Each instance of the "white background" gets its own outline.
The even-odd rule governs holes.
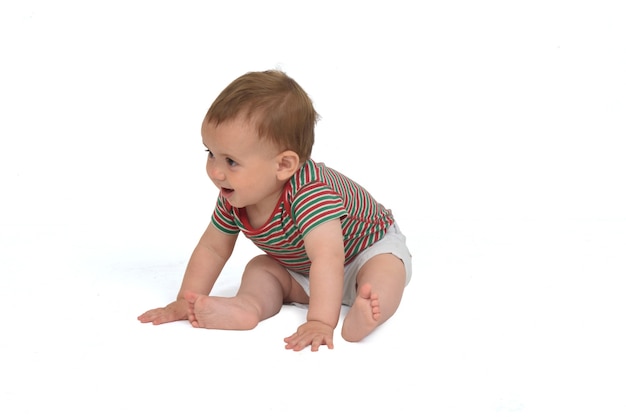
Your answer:
[[[63,415],[141,416],[189,413],[235,415],[526,415],[626,415],[625,259],[626,249],[625,147],[626,83],[626,17],[617,1],[475,1],[381,2],[197,1],[10,1],[0,4],[0,411],[2,416]],[[308,91],[320,115],[313,158],[350,175],[394,211],[414,254],[414,276],[398,314],[362,344],[337,341],[335,350],[285,352],[282,340],[301,323],[307,311],[291,306],[250,332],[199,331],[182,322],[157,327],[139,324],[134,318],[145,310],[168,303],[175,297],[188,256],[208,221],[217,192],[204,173],[204,150],[199,137],[200,121],[216,95],[232,80],[247,71],[282,68]],[[215,292],[226,296],[235,292],[241,271],[256,249],[242,239]]]

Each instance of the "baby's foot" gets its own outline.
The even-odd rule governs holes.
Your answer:
[[[372,292],[371,285],[366,283],[359,288],[357,296],[352,306],[348,312],[344,321],[342,329],[342,336],[346,341],[353,342],[359,341],[372,332],[379,324],[380,314],[381,316],[378,294]]]
[[[201,295],[188,291],[183,294],[189,305],[188,318],[193,327],[211,329],[234,330],[248,330],[256,327],[259,321],[256,311],[251,307],[236,297],[229,298]]]

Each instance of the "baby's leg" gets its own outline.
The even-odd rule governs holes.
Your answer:
[[[248,264],[244,272],[240,288],[236,296],[232,297],[221,297],[201,295],[191,292],[184,293],[185,298],[189,303],[188,318],[194,327],[231,330],[246,330],[254,328],[259,322],[274,315],[279,312],[284,302],[298,288],[291,288],[295,284],[290,274],[277,262],[265,255],[254,257]]]
[[[374,257],[365,263],[357,275],[358,290],[356,299],[347,314],[343,324],[342,335],[345,340],[352,342],[360,341],[393,315],[400,304],[406,281],[406,273],[403,261],[391,254],[381,254]]]

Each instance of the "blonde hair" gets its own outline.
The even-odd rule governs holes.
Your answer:
[[[282,150],[290,150],[296,152],[302,161],[310,158],[314,141],[314,129],[318,116],[308,95],[294,80],[281,71],[274,70],[259,72],[249,72],[232,81],[218,96],[209,109],[205,117],[206,122],[218,125],[241,116],[256,124],[259,137],[269,139]]]

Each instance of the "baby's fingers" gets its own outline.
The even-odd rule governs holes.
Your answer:
[[[157,325],[172,322],[180,319],[176,315],[171,309],[165,308],[158,308],[156,309],[150,310],[143,314],[138,317],[138,320],[143,323],[151,323]]]
[[[316,335],[313,339],[311,343],[311,351],[318,351],[320,346],[323,345],[327,345],[328,349],[332,349],[334,348],[332,336],[325,335],[323,334],[319,334],[321,335]]]
[[[137,317],[137,318],[140,322],[145,323],[154,322],[161,314],[161,310],[162,312],[163,308],[159,308],[157,309],[153,309],[148,311]]]
[[[284,339],[286,344],[285,349],[291,349],[295,351],[299,351],[305,348],[311,344],[311,339],[306,335],[299,335],[295,332],[293,335]]]
[[[285,349],[291,349],[295,351],[300,351],[304,349],[308,346],[311,346],[311,351],[317,352],[320,346],[327,345],[329,349],[333,349],[333,344],[332,337],[326,336],[328,335],[307,333],[300,335],[296,333],[291,336],[284,339],[286,343]]]

